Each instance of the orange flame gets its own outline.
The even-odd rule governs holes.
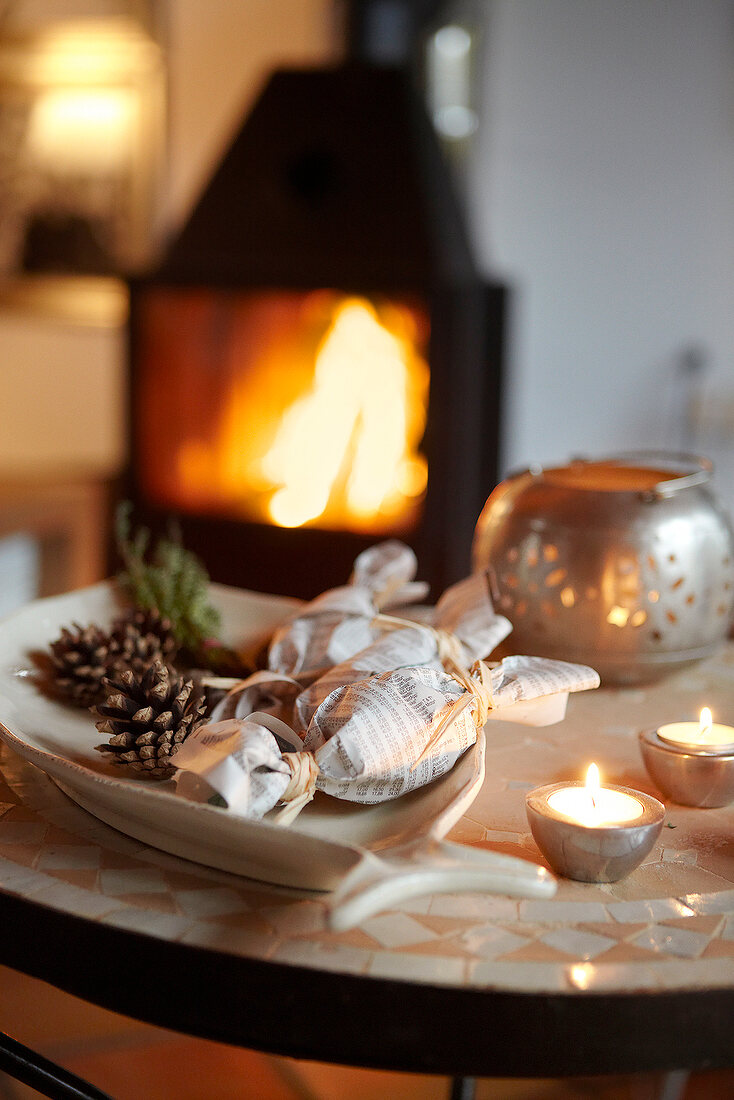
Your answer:
[[[427,478],[426,462],[416,449],[423,430],[425,416],[422,404],[415,401],[415,375],[426,369],[407,342],[381,324],[374,308],[364,299],[346,299],[336,310],[330,327],[318,349],[311,389],[294,401],[284,414],[272,445],[261,461],[261,475],[274,489],[268,508],[270,519],[281,527],[301,526],[322,517],[332,502],[357,528],[369,528],[376,520],[398,514],[408,501],[424,492]]]
[[[291,528],[305,524],[370,533],[399,533],[413,523],[427,484],[427,462],[419,449],[425,428],[428,402],[429,368],[419,352],[425,318],[411,306],[386,302],[378,307],[364,298],[339,296],[323,291],[295,297],[264,298],[234,317],[232,338],[221,373],[229,373],[229,388],[215,415],[206,389],[189,382],[189,388],[200,396],[201,416],[187,424],[174,459],[159,474],[176,487],[166,493],[202,508],[229,508],[249,519]],[[194,356],[202,337],[187,340]],[[214,326],[205,312],[202,334]]]

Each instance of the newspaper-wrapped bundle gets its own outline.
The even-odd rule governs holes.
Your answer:
[[[372,546],[357,557],[348,585],[326,591],[303,608],[273,635],[268,656],[268,669],[308,684],[328,669],[352,656],[370,644],[383,629],[376,620],[380,611],[388,607],[402,605],[421,599],[427,594],[427,585],[413,581],[417,568],[417,560],[412,550],[394,539]]]
[[[487,656],[512,631],[508,619],[495,613],[489,595],[486,575],[475,574],[448,588],[434,609],[432,626],[381,614],[371,626],[382,631],[376,641],[345,661],[338,663],[305,689],[296,679],[283,673],[265,670],[256,673],[234,687],[214,709],[212,719],[244,718],[255,711],[268,712],[292,725],[294,729],[305,732],[318,705],[335,689],[348,683],[381,675],[394,669],[407,666],[427,666],[438,670],[454,666],[468,667],[477,659]]]
[[[295,700],[294,723],[296,729],[307,730],[319,704],[337,688],[359,680],[377,677],[398,668],[422,666],[440,671],[457,667],[470,667],[475,660],[487,657],[511,631],[511,624],[506,618],[495,613],[490,599],[486,574],[474,574],[447,589],[436,605],[432,625],[407,622],[387,616],[380,617],[386,632],[374,642],[349,660],[335,666],[297,696]]]
[[[267,670],[260,670],[234,685],[221,700],[214,705],[211,715],[211,721],[221,721],[231,719],[243,719],[255,712],[266,712],[293,727],[293,711],[298,697],[302,691],[302,686],[298,681],[287,675]]]
[[[333,691],[318,707],[310,723],[303,748],[314,753],[320,772],[317,788],[338,798],[372,804],[394,798],[432,781],[449,770],[464,751],[476,740],[477,731],[485,725],[490,712],[503,711],[502,718],[513,721],[512,704],[599,686],[599,675],[589,667],[534,657],[508,657],[494,667],[477,660],[468,673],[456,667],[453,674],[428,668],[401,668],[374,679],[359,681]]]
[[[177,775],[177,792],[190,800],[220,802],[250,819],[260,819],[280,802],[282,806],[276,817],[283,825],[292,820],[313,797],[318,769],[312,754],[301,751],[298,739],[275,716],[255,713],[244,721],[229,719],[198,728],[196,741],[189,746],[185,742],[179,751],[183,764]]]
[[[272,803],[294,801],[296,805],[282,811],[281,821],[292,820],[316,788],[336,798],[367,804],[390,800],[426,784],[446,773],[464,751],[474,743],[490,712],[503,711],[502,718],[513,721],[513,705],[531,699],[597,687],[600,677],[589,667],[532,657],[510,657],[494,667],[478,660],[469,672],[457,668],[453,675],[431,667],[396,668],[380,676],[345,684],[330,693],[317,707],[307,730],[302,752],[284,753],[293,783],[279,763],[270,769],[288,781]],[[267,800],[260,799],[253,809],[251,755],[248,750],[250,738],[264,739],[257,727],[291,738],[296,736],[275,717],[255,713],[247,718],[207,724],[192,733],[176,755],[181,793],[187,794],[183,772],[198,774],[236,812],[249,817],[262,816]],[[248,771],[247,782],[231,779],[238,769]],[[216,727],[227,726],[224,735]]]

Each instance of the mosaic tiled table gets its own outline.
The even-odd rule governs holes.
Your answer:
[[[212,1038],[292,1055],[401,1069],[485,1075],[545,1075],[733,1065],[734,1048],[734,807],[700,810],[669,804],[659,842],[644,864],[620,883],[600,885],[561,881],[555,899],[542,901],[478,895],[437,895],[402,904],[345,933],[328,931],[324,897],[253,882],[175,858],[117,833],[69,801],[46,776],[2,746],[0,752],[0,961],[129,1015]],[[644,689],[604,689],[571,697],[564,722],[537,730],[495,722],[488,727],[487,778],[478,799],[450,835],[451,839],[543,862],[528,830],[524,807],[525,791],[543,783],[580,778],[591,760],[598,762],[605,780],[661,796],[645,772],[636,742],[639,729],[697,715],[702,705],[710,705],[719,721],[734,721],[734,645],[727,645],[713,658]]]

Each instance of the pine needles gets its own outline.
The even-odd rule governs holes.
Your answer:
[[[117,577],[121,588],[133,605],[144,610],[157,610],[160,615],[170,620],[172,632],[181,648],[195,655],[200,655],[215,636],[220,624],[219,612],[209,602],[208,591],[209,577],[202,563],[175,538],[160,538],[151,549],[151,533],[143,526],[133,533],[131,527],[131,503],[123,502],[117,509],[115,528],[117,546],[125,568]]]

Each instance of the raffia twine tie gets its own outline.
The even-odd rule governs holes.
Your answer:
[[[312,753],[306,752],[285,752],[281,756],[291,770],[291,778],[280,799],[283,804],[273,817],[276,823],[283,826],[294,820],[305,806],[313,799],[320,770]]]
[[[462,644],[456,634],[437,628],[432,628],[437,644],[438,656],[446,671],[452,672],[453,668],[464,668],[464,656]]]
[[[455,663],[449,667],[450,662],[445,665],[446,669],[476,701],[474,717],[478,729],[482,728],[486,722],[490,711],[494,706],[491,674],[492,670],[491,666],[483,661],[477,659],[468,670],[459,663]]]
[[[373,590],[373,601],[376,608],[380,609],[386,605],[392,598],[406,583],[407,578],[402,575],[397,575],[387,579],[380,589]]]
[[[291,778],[286,789],[281,797],[283,802],[290,802],[307,795],[309,801],[313,796],[315,786],[320,770],[312,753],[308,752],[282,753],[282,758],[288,765],[291,771]]]
[[[483,727],[492,708],[491,666],[481,661],[476,661],[468,671],[462,664],[445,665],[445,670],[465,688],[465,693],[452,707],[447,709],[445,714],[420,754],[411,767],[414,769],[427,756],[434,751],[435,747],[441,742],[450,726],[465,709],[470,706],[472,699],[476,702],[472,715],[477,731]]]
[[[463,648],[458,636],[450,632],[423,622],[380,613],[373,619],[373,623],[390,630],[410,628],[427,631],[433,636],[436,642],[438,657],[446,670],[451,671],[454,666],[463,667],[464,661]]]
[[[370,625],[383,627],[386,631],[408,628],[415,628],[432,629],[429,625],[420,622],[385,613],[380,612],[373,617]]]
[[[474,716],[477,723],[477,728],[482,728],[486,722],[489,712],[494,707],[491,675],[493,665],[477,659],[468,670],[465,665],[463,647],[457,635],[428,624],[385,614],[380,614],[373,619],[374,623],[389,629],[399,629],[409,627],[427,630],[431,632],[436,640],[438,656],[446,672],[455,678],[476,701]]]

